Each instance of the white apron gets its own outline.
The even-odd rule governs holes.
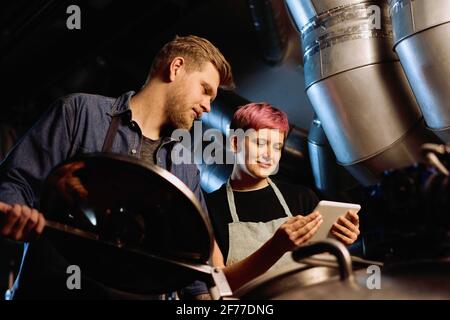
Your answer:
[[[266,242],[273,236],[278,227],[286,221],[292,215],[283,196],[277,186],[268,178],[268,182],[274,191],[287,216],[266,222],[240,222],[237,214],[233,192],[229,179],[226,185],[227,199],[233,222],[228,224],[229,238],[229,249],[226,261],[226,265],[230,265],[244,259],[260,248]],[[291,257],[291,252],[286,252],[269,270],[274,272],[283,270],[294,265],[299,266]]]

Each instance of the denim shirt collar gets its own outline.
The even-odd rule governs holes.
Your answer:
[[[135,95],[135,91],[128,91],[120,96],[116,99],[111,110],[107,114],[111,116],[114,116],[127,115],[128,120],[127,122],[131,121],[131,117],[130,100],[133,95]]]
[[[111,116],[123,116],[125,120],[125,123],[129,123],[132,119],[132,112],[130,108],[130,103],[131,97],[135,95],[135,91],[128,91],[120,96],[116,99],[111,110],[107,114]],[[181,142],[173,138],[170,136],[171,131],[166,131],[162,138],[160,147],[158,149],[167,144],[172,143]]]

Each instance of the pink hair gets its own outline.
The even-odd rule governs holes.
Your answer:
[[[230,126],[231,129],[244,129],[242,130],[252,129],[256,130],[263,129],[277,129],[285,133],[285,137],[289,130],[289,122],[286,113],[264,102],[259,103],[252,103],[239,107],[237,111],[234,114]]]

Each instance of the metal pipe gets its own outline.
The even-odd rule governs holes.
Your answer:
[[[404,70],[424,116],[427,126],[432,130],[445,142],[450,142],[450,12],[450,0],[435,0],[431,1],[417,0],[390,0],[390,14],[393,26],[394,48],[399,57]]]
[[[292,252],[292,258],[297,262],[305,258],[310,257],[316,254],[325,253],[327,252],[330,253],[336,257],[339,267],[341,281],[352,277],[353,272],[352,269],[352,261],[348,249],[341,243],[336,240],[332,239],[327,239],[319,242],[315,242],[300,246]]]
[[[422,122],[422,115],[397,57],[392,50],[393,39],[387,1],[311,0],[285,0],[294,21],[300,31],[303,50],[306,92],[322,125],[331,146],[339,163],[347,168],[362,185],[375,184],[383,170],[406,166],[421,160],[420,145],[432,138],[426,131]]]
[[[355,188],[359,185],[357,182],[346,169],[336,163],[336,158],[327,139],[321,123],[316,114],[314,118],[311,125],[308,137],[308,148],[310,161],[315,184],[316,188],[328,199],[342,200],[343,196],[350,190]]]

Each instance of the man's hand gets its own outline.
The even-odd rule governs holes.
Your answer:
[[[80,161],[66,164],[58,169],[54,177],[54,181],[52,181],[59,193],[64,199],[69,206],[69,207],[74,206],[87,200],[88,196],[88,192],[86,188],[79,177],[75,175],[76,172],[86,166],[84,162]]]
[[[26,206],[17,204],[11,205],[1,202],[0,203],[0,235],[16,241],[22,241],[26,242],[38,238],[42,233],[45,226],[45,217],[35,209],[32,209]]]
[[[283,252],[291,251],[301,244],[307,242],[317,231],[323,221],[321,216],[319,212],[314,212],[306,216],[299,216],[292,217],[285,221],[277,230],[271,240],[274,241],[279,249]]]
[[[339,217],[336,223],[334,223],[329,233],[345,245],[350,245],[356,241],[360,233],[359,226],[359,218],[357,214],[352,211],[348,211],[346,215]]]

